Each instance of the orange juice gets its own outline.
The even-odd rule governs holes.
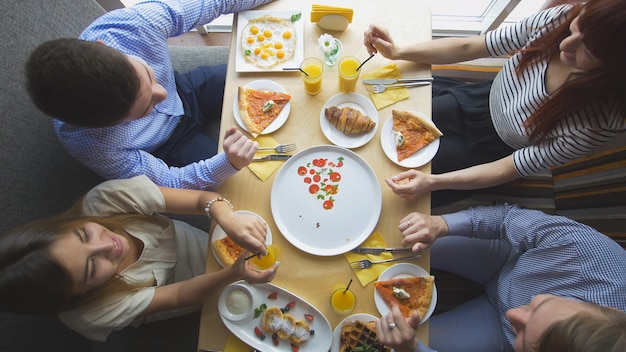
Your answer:
[[[356,298],[354,294],[351,290],[346,290],[346,288],[339,288],[334,291],[331,296],[331,305],[337,314],[347,314],[351,312],[354,308],[356,304]]]
[[[321,90],[322,86],[322,81],[323,65],[320,59],[314,58],[306,58],[301,65],[301,69],[303,72],[301,74],[303,80],[306,93],[310,95],[314,95],[318,94]]]
[[[267,270],[272,268],[276,262],[280,253],[278,249],[275,245],[271,245],[267,247],[267,254],[265,255],[256,256],[250,259],[251,264],[258,270]]]
[[[359,60],[356,57],[346,56],[340,60],[338,68],[339,74],[339,90],[342,92],[354,92],[359,75],[359,71],[357,69],[360,64]]]

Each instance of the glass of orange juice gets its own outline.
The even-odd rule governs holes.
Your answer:
[[[321,90],[322,86],[322,82],[323,64],[321,60],[317,58],[313,57],[308,57],[303,60],[300,67],[301,72],[301,76],[303,80],[306,93],[310,95],[314,95],[318,94]]]
[[[255,269],[259,271],[264,271],[270,269],[274,266],[276,262],[279,258],[280,252],[279,248],[275,245],[268,245],[267,248],[267,254],[263,255],[257,255],[251,258],[250,257],[250,262]]]
[[[350,56],[344,56],[339,62],[338,68],[339,76],[339,90],[342,92],[354,92],[355,90],[357,81],[359,77],[360,70],[356,70],[360,65],[360,61],[356,57]]]
[[[343,315],[348,314],[354,310],[356,303],[356,297],[353,292],[347,287],[341,287],[334,290],[331,296],[330,302],[333,309],[337,314]]]

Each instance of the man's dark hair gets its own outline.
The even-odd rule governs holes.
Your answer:
[[[140,83],[135,69],[126,56],[117,50],[102,44],[73,38],[62,38],[45,42],[37,47],[31,54],[26,64],[27,91],[36,106],[47,115],[71,124],[84,127],[104,127],[118,124],[127,117],[138,95]]]

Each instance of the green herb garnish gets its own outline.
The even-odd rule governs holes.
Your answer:
[[[297,21],[301,19],[301,13],[296,13],[298,14],[293,14],[290,19],[292,23]]]
[[[257,308],[255,308],[255,312],[254,317],[256,318],[260,317],[263,312],[267,309],[267,307],[265,303],[263,303]]]
[[[248,49],[247,49],[245,50],[244,51],[244,55],[250,55],[251,53],[252,52]]]

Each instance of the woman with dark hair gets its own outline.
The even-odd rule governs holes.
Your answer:
[[[489,56],[511,55],[501,71],[492,82],[467,83],[436,76],[433,85],[433,120],[443,133],[439,151],[432,163],[432,174],[425,174],[416,170],[408,170],[385,180],[395,193],[407,199],[412,199],[424,192],[433,191],[433,206],[443,205],[468,195],[473,190],[498,185],[561,164],[592,152],[625,129],[626,103],[626,30],[626,2],[619,0],[590,0],[581,4],[567,4],[549,8],[512,26],[497,29],[480,36],[465,38],[446,38],[410,45],[396,45],[386,29],[373,25],[365,32],[364,43],[370,53],[379,53],[390,59],[436,64],[459,62]]]
[[[95,187],[71,209],[64,214],[23,225],[0,237],[0,310],[26,314],[56,314],[69,327],[90,339],[104,341],[111,332],[129,325],[137,325],[181,315],[198,309],[207,292],[218,290],[234,280],[244,279],[250,282],[266,282],[273,278],[276,268],[265,272],[255,271],[243,258],[246,252],[231,266],[215,273],[204,273],[209,238],[205,232],[184,222],[170,219],[158,213],[204,214],[215,220],[236,243],[254,253],[265,253],[266,224],[256,217],[234,213],[229,201],[216,193],[211,192],[158,187],[144,175],[132,179],[107,181]]]

